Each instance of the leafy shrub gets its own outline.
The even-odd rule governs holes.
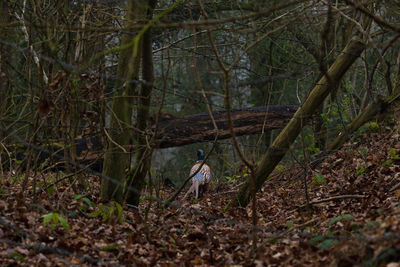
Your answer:
[[[97,210],[96,210],[90,214],[90,217],[94,217],[101,216],[104,222],[113,223],[118,220],[122,225],[123,221],[123,210],[122,206],[118,203],[114,201],[110,201],[109,205],[99,205]]]
[[[64,229],[68,231],[70,228],[70,227],[66,219],[60,216],[58,212],[50,212],[50,213],[43,215],[43,225],[46,226],[49,224],[51,228],[55,228],[56,226],[60,224]]]
[[[319,185],[326,184],[327,182],[323,175],[319,173],[316,173],[313,178],[313,181],[310,183],[313,185]]]

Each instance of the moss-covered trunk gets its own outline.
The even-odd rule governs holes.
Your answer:
[[[272,145],[266,153],[257,167],[256,176],[256,190],[258,191],[275,167],[280,161],[296,138],[305,124],[304,120],[310,118],[319,107],[331,90],[333,90],[338,82],[364,49],[366,45],[358,38],[353,38],[341,54],[335,61],[329,69],[327,73],[317,84],[312,90],[302,106],[297,111],[288,124],[274,141]],[[237,204],[244,206],[248,204],[251,196],[250,183],[246,182],[241,188],[237,196]]]
[[[133,103],[132,96],[136,95],[136,83],[128,81],[137,80],[140,68],[141,51],[140,50],[141,44],[139,44],[139,49],[136,55],[134,53],[134,41],[135,35],[129,34],[122,35],[121,48],[117,72],[117,79],[114,86],[116,92],[113,99],[110,122],[110,131],[104,134],[107,136],[106,143],[107,146],[103,166],[103,175],[112,178],[112,180],[102,178],[100,196],[104,200],[114,199],[121,203],[123,199],[123,191],[122,184],[125,184],[126,170],[130,163],[129,161],[130,157],[128,150],[123,148],[130,144],[131,135]],[[144,19],[145,15],[145,6],[139,1],[129,1],[126,26],[128,28],[139,21]]]

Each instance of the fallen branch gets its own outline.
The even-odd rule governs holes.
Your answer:
[[[363,195],[339,195],[341,196],[336,196],[324,199],[311,201],[309,204],[311,205],[316,204],[318,204],[326,202],[339,200],[351,198],[364,198],[367,196]],[[304,207],[307,205],[303,205],[299,207]]]
[[[392,192],[400,188],[400,183],[398,183],[390,189],[389,192]]]

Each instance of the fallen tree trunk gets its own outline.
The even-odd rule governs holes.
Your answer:
[[[214,141],[216,133],[212,121],[208,113],[202,113],[181,117],[176,117],[164,114],[159,122],[157,138],[155,140],[154,148],[165,148],[186,145],[201,142]],[[283,128],[290,120],[298,107],[291,105],[279,105],[237,109],[231,110],[234,126],[234,130],[237,136],[257,134],[274,129]],[[77,158],[77,162],[86,165],[95,164],[92,169],[101,173],[101,168],[103,164],[104,148],[100,136],[95,136],[89,138],[76,140]],[[214,111],[213,116],[219,129],[218,140],[231,138],[225,111]],[[39,164],[50,158],[57,154],[55,161],[63,157],[62,152],[64,148],[59,145],[54,144],[44,147],[42,152],[38,150],[36,154],[40,155],[38,162]],[[26,160],[22,151],[27,148],[24,144],[18,149],[13,149],[20,152],[17,157],[21,160]],[[124,145],[125,149],[129,151],[132,145]],[[3,159],[8,157],[3,155]],[[151,127],[154,129],[155,125]],[[6,163],[10,161],[10,158]]]
[[[208,113],[202,113],[181,117],[165,116],[159,121],[158,130],[155,147],[158,148],[163,148],[181,146],[201,142],[214,141],[216,133],[212,121]],[[235,109],[231,110],[235,135],[239,136],[256,134],[275,129],[283,128],[290,120],[297,109],[297,106],[289,105],[281,105],[277,106],[270,106],[249,108]],[[226,114],[226,111],[214,111],[213,116],[219,131],[218,139],[226,139],[231,137]]]
[[[255,190],[259,191],[265,181],[286,153],[291,145],[297,137],[302,129],[305,125],[304,120],[311,116],[323,102],[331,90],[333,90],[338,82],[364,49],[366,45],[358,38],[353,38],[345,48],[343,52],[335,61],[324,76],[320,80],[310,93],[308,97],[300,108],[296,112],[290,121],[277,137],[274,141],[272,145],[268,150],[257,167],[256,174],[256,186]],[[237,204],[241,206],[247,206],[251,197],[251,190],[250,181],[246,181],[237,195]]]

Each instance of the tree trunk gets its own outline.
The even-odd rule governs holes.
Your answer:
[[[114,87],[116,91],[113,101],[110,122],[110,132],[105,134],[111,138],[107,138],[107,144],[103,167],[103,176],[110,177],[118,182],[118,184],[106,179],[102,179],[100,196],[104,200],[114,199],[120,203],[123,199],[123,189],[121,185],[125,182],[126,172],[125,172],[129,165],[130,154],[123,148],[129,145],[131,137],[131,131],[133,106],[132,98],[135,94],[136,88],[136,83],[126,82],[132,80],[137,80],[140,67],[141,50],[134,56],[134,48],[132,45],[135,36],[130,34],[124,34],[122,37],[121,47],[125,47],[120,53],[117,74],[118,79]],[[126,26],[129,27],[133,25],[139,20],[144,18],[145,13],[144,6],[138,1],[129,1]]]
[[[275,140],[273,144],[269,149],[262,159],[256,171],[256,190],[258,191],[275,167],[280,161],[296,138],[305,124],[304,120],[309,118],[318,108],[330,92],[336,85],[352,64],[359,56],[366,46],[359,38],[353,38],[346,47],[343,52],[336,60],[325,75],[312,90],[302,106],[297,111],[286,127],[282,131]],[[241,188],[237,196],[237,205],[245,206],[249,203],[251,195],[250,183],[248,180]]]
[[[149,145],[150,136],[146,134],[147,132],[149,117],[151,96],[153,87],[154,77],[152,45],[152,36],[151,27],[143,34],[142,51],[142,76],[145,83],[142,85],[138,100],[137,121],[137,128],[140,132],[145,134],[139,134],[137,140],[137,148],[135,152],[135,167],[132,171],[126,184],[132,185],[135,191],[127,191],[127,203],[136,206],[138,206],[140,198],[140,193],[144,184],[146,176],[149,170],[151,161],[152,149]],[[147,19],[151,20],[157,0],[149,0],[147,4],[148,7],[147,12]]]
[[[158,130],[155,147],[159,148],[163,148],[181,146],[195,143],[211,141],[215,140],[216,130],[208,113],[201,113],[182,117],[164,116],[160,121],[158,125]],[[231,112],[235,135],[239,136],[257,134],[274,129],[281,129],[289,122],[298,107],[291,105],[280,105],[278,106],[267,106],[250,108],[232,109]],[[230,132],[226,115],[226,111],[214,111],[213,115],[219,131],[218,140],[225,139],[232,137]],[[304,122],[309,124],[310,120]]]

